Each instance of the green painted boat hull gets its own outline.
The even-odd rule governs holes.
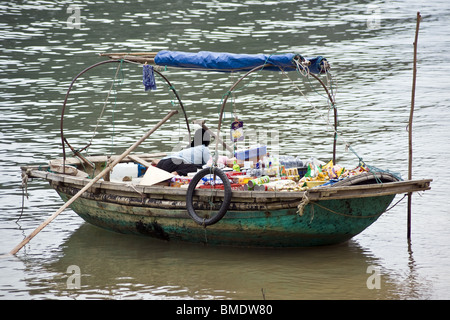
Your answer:
[[[301,216],[296,208],[280,209],[267,211],[237,210],[231,210],[216,224],[206,227],[196,224],[190,217],[185,209],[171,209],[119,204],[80,197],[70,207],[86,221],[96,226],[119,233],[143,235],[161,239],[167,241],[181,241],[219,245],[269,247],[303,247],[338,244],[346,241],[363,231],[374,222],[387,208],[396,195],[385,195],[383,196],[345,199],[323,200],[309,203],[304,208]],[[58,190],[61,197],[66,202],[71,196]]]
[[[33,166],[22,168],[24,176],[45,179],[66,203],[72,197],[76,197],[70,207],[86,221],[96,226],[119,233],[143,235],[169,241],[179,241],[220,245],[263,247],[303,247],[338,244],[346,241],[360,233],[377,220],[386,210],[392,202],[396,195],[429,190],[431,179],[399,181],[391,174],[382,172],[362,174],[348,178],[331,186],[323,186],[303,191],[288,192],[278,191],[232,191],[231,200],[224,217],[215,224],[204,227],[192,219],[187,210],[187,201],[192,201],[193,208],[198,217],[207,219],[222,206],[224,195],[224,190],[196,189],[191,199],[187,199],[186,188],[177,188],[166,186],[151,186],[133,185],[102,180],[97,182],[80,194],[80,190],[91,181],[88,177],[54,172],[47,167]],[[98,158],[97,163],[103,163],[107,160]]]

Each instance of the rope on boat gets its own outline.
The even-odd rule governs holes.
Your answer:
[[[311,210],[312,214],[310,222],[311,223],[314,217],[314,205],[315,205],[323,209],[335,214],[347,217],[354,218],[373,218],[378,217],[384,213],[392,209],[402,201],[407,195],[406,193],[399,201],[398,201],[393,205],[382,212],[381,213],[367,216],[358,216],[341,213],[334,210],[328,208],[315,202],[310,202],[310,201],[307,195],[307,192],[305,192],[298,206],[298,211],[296,212],[300,215],[298,216],[303,216],[305,207],[309,204],[311,204]]]
[[[205,243],[206,244],[208,244],[207,233],[206,228],[207,230],[205,223],[203,222],[204,235]],[[204,219],[205,221],[205,218]]]
[[[117,102],[117,98],[116,77],[115,77],[112,84],[113,84],[114,94],[114,103],[112,113],[112,125],[111,144],[111,156],[113,153],[114,144],[115,128],[115,117],[114,119]],[[122,85],[124,80],[122,64],[123,66],[123,59],[121,59],[118,68],[121,72],[121,80],[119,81],[119,85]]]
[[[307,191],[306,193],[305,191],[299,204],[297,208],[298,208],[298,212],[299,216],[303,216],[304,210],[304,209],[306,206],[310,201],[307,195]]]
[[[127,186],[133,189],[136,193],[140,194],[143,199],[145,196],[145,194],[138,190],[132,182],[128,182],[127,184],[126,182],[126,186]]]
[[[385,212],[386,212],[392,209],[404,199],[408,194],[404,194],[404,196],[402,198],[389,208],[384,211]]]
[[[328,208],[319,204],[315,202],[312,202],[311,204],[312,206],[316,205],[321,208],[328,211],[333,213],[339,215],[352,218],[372,218],[377,217],[384,213],[384,211],[378,214],[371,215],[367,216],[358,216],[341,213]]]
[[[118,66],[109,90],[106,97],[103,107],[97,120],[96,127],[95,125],[94,131],[90,140],[89,145],[93,143],[92,142],[97,132],[97,130],[99,126],[99,124],[103,116],[105,110],[108,103],[109,98],[112,90],[115,89],[115,83],[118,75],[120,70],[122,70],[122,79],[123,77],[123,72],[122,68],[123,60],[119,64]]]
[[[289,76],[284,70],[280,68],[280,69],[282,73],[292,84],[301,94],[310,105],[313,109],[324,121],[327,125],[328,130],[331,131],[333,131],[336,136],[338,135],[338,132],[336,130],[332,129],[330,130],[329,127],[331,127],[330,121],[329,119],[325,119],[322,115],[318,110],[316,106],[309,100],[305,94],[300,88]],[[308,74],[305,75],[304,73],[299,70],[298,72],[302,75],[307,77]],[[345,141],[344,139],[344,143],[349,144]]]
[[[22,182],[21,186],[22,192],[22,199],[21,212],[19,216],[16,221],[17,223],[21,218],[22,217],[24,210],[24,208],[25,196],[28,200],[28,190],[27,188],[28,184],[29,176],[27,172],[22,172]]]

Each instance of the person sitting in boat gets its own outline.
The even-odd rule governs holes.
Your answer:
[[[169,156],[165,157],[158,161],[152,163],[156,163],[156,167],[176,175],[185,176],[190,172],[195,172],[208,162],[211,157],[209,147],[211,136],[209,132],[203,129],[198,129],[195,133],[192,141],[189,147]]]

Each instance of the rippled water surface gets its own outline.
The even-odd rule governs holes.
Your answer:
[[[29,181],[23,212],[20,165],[45,164],[49,159],[61,156],[60,137],[60,114],[65,94],[73,77],[86,67],[104,59],[97,54],[108,51],[137,52],[168,49],[194,52],[204,50],[240,53],[268,53],[298,52],[305,56],[323,55],[330,62],[339,115],[338,162],[348,167],[357,165],[358,157],[344,148],[346,142],[369,164],[399,172],[406,178],[408,165],[408,123],[411,99],[413,44],[417,10],[422,14],[418,53],[418,72],[413,131],[413,178],[433,178],[432,190],[413,195],[412,240],[409,245],[406,236],[406,198],[385,214],[372,226],[345,244],[327,247],[282,250],[216,247],[175,243],[107,232],[86,223],[70,210],[63,212],[14,257],[3,257],[0,261],[0,299],[280,299],[450,299],[450,201],[448,195],[450,144],[450,95],[448,91],[450,65],[448,61],[450,8],[448,1],[184,1],[4,1],[0,2],[0,254],[8,252],[63,204],[60,198],[44,181]],[[329,109],[318,85],[289,73],[306,97],[281,73],[260,72],[236,92],[233,106],[226,110],[225,126],[227,130],[235,112],[245,122],[246,132],[279,132],[279,149],[284,153],[329,161],[332,149],[332,137],[327,124]],[[142,83],[142,67],[127,63],[119,72],[90,152],[122,152],[173,108],[174,97],[159,78],[157,91],[145,93]],[[66,113],[65,134],[74,145],[82,147],[90,140],[116,72],[117,64],[91,70],[76,83]],[[209,126],[215,129],[222,99],[239,75],[170,69],[163,70],[179,93],[191,119],[207,119]],[[183,118],[178,116],[152,135],[138,151],[169,151],[184,130]],[[80,289],[68,289],[69,266],[79,266],[82,275]],[[380,286],[369,288],[370,266],[380,271]]]

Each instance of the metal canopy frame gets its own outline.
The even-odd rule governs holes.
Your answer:
[[[72,80],[65,97],[62,109],[60,129],[61,135],[61,141],[63,152],[63,159],[65,163],[66,155],[65,146],[67,145],[76,155],[83,159],[85,158],[79,152],[86,149],[90,144],[77,151],[70,145],[64,134],[64,118],[67,101],[71,91],[77,79],[90,70],[99,66],[111,63],[119,63],[123,62],[137,64],[144,64],[143,60],[139,62],[125,59],[110,59],[91,65],[83,70]],[[230,94],[236,89],[237,85],[251,74],[257,71],[263,70],[265,68],[274,66],[271,64],[263,64],[252,69],[246,73],[232,85],[223,99],[220,111],[216,137],[219,137],[223,119],[224,111]],[[333,153],[333,163],[336,163],[337,125],[338,127],[337,110],[335,106],[335,101],[324,82],[316,75],[312,73],[307,73],[319,82],[325,91],[332,106],[334,111],[334,138],[332,155]],[[174,93],[183,112],[189,136],[189,140],[191,139],[191,135],[189,121],[183,104],[179,95],[168,79],[159,71],[153,68],[153,71],[159,75],[167,84]],[[218,149],[219,139],[216,139],[216,152]],[[218,152],[215,153],[215,154],[217,163]]]
[[[65,137],[64,132],[64,119],[66,108],[67,102],[71,91],[74,85],[78,78],[79,78],[88,71],[99,66],[104,65],[110,63],[119,63],[123,62],[130,63],[135,63],[135,62],[123,59],[117,60],[108,60],[96,63],[86,68],[79,73],[72,81],[68,89],[64,100],[61,114],[60,127],[61,142],[62,146],[63,154],[63,164],[65,168],[66,153],[65,148],[66,144],[78,156],[83,159],[84,158],[79,152],[87,148],[89,144],[83,148],[77,151],[71,146]],[[152,70],[159,75],[164,80],[175,95],[177,99],[181,109],[183,112],[186,123],[187,130],[189,135],[189,141],[191,138],[190,128],[187,115],[183,104],[177,92],[170,82],[162,73],[155,69]]]
[[[239,83],[252,73],[263,69],[269,66],[273,66],[270,64],[265,64],[254,68],[249,71],[234,83],[230,88],[224,98],[222,104],[220,111],[218,127],[217,132],[217,136],[219,136],[220,130],[222,124],[223,116],[226,104],[229,96],[233,91]],[[324,82],[317,76],[311,73],[307,73],[310,75],[320,83],[324,89],[333,108],[334,112],[334,130],[333,153],[333,163],[336,163],[336,155],[337,133],[337,128],[338,124],[337,115],[337,110],[335,106],[335,101]],[[216,150],[218,149],[218,141],[216,141]],[[216,159],[218,156],[216,151]]]

